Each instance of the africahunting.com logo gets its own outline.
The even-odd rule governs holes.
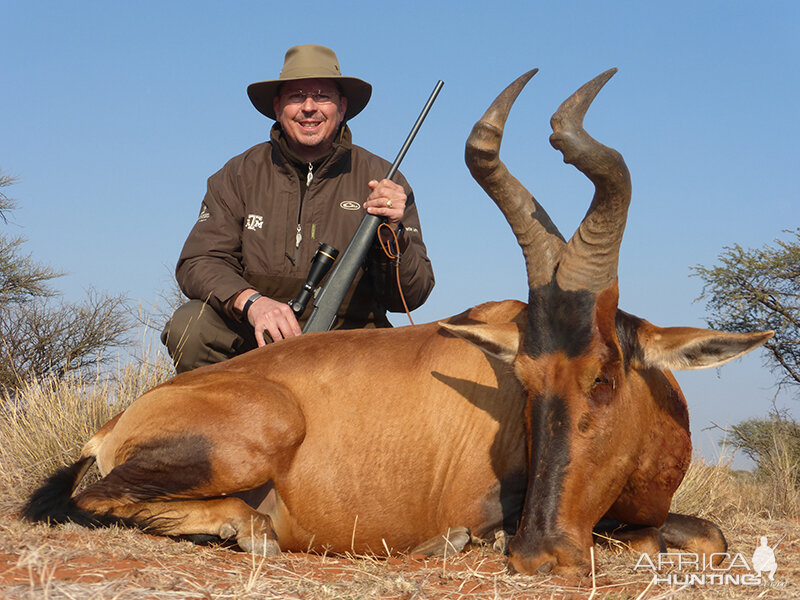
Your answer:
[[[652,570],[655,584],[661,584],[683,586],[716,586],[725,585],[781,587],[786,584],[774,581],[778,567],[775,551],[786,535],[771,547],[766,536],[760,537],[759,543],[749,560],[741,553],[717,553],[709,555],[681,552],[671,553],[660,553],[654,557],[642,553],[634,570],[648,569]]]

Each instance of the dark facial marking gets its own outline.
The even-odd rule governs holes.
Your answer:
[[[558,533],[557,519],[560,506],[563,483],[570,457],[569,441],[570,423],[565,399],[557,396],[549,397],[538,396],[531,399],[529,426],[531,430],[530,467],[528,485],[522,523],[512,545],[515,552],[521,552],[534,547],[543,539]]]
[[[593,335],[593,320],[596,295],[587,291],[565,291],[558,288],[554,281],[547,285],[532,289],[529,294],[528,311],[528,321],[523,348],[524,352],[534,358],[562,350],[570,358],[577,357],[588,349]]]

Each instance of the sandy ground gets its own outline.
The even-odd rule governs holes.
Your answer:
[[[594,598],[614,599],[699,598],[800,598],[800,522],[759,520],[734,532],[726,531],[734,564],[728,560],[727,581],[701,583],[701,573],[690,567],[679,572],[666,567],[659,572],[660,581],[653,582],[653,571],[643,565],[636,569],[641,555],[613,548],[596,548],[594,576],[571,582],[557,577],[527,576],[509,573],[504,556],[483,547],[472,548],[451,560],[427,559],[421,556],[333,556],[286,553],[279,557],[258,557],[229,548],[196,546],[189,542],[151,536],[138,531],[114,529],[92,531],[71,525],[51,528],[23,523],[10,514],[0,516],[0,598],[96,599],[171,598],[223,599],[234,598]],[[773,583],[765,578],[755,585],[743,585],[744,575],[755,576],[755,572],[742,565],[742,558],[752,567],[752,555],[761,535],[766,535],[771,545],[781,540],[775,552],[778,568]],[[693,574],[698,576],[686,586],[684,580]]]

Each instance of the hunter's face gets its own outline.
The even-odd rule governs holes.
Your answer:
[[[300,159],[310,161],[329,153],[347,108],[347,98],[342,96],[334,82],[328,79],[305,79],[284,84],[279,95],[274,100],[274,108],[277,118],[286,136],[289,147]]]

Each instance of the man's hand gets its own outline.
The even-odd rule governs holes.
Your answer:
[[[368,183],[371,192],[363,206],[369,214],[386,217],[391,228],[396,230],[403,216],[407,199],[405,192],[402,186],[388,179],[384,179],[379,182],[374,179]]]
[[[264,346],[266,342],[264,335],[265,331],[275,341],[300,335],[302,331],[292,310],[288,304],[279,302],[263,295],[251,304],[247,313],[247,320],[253,326],[256,340],[259,347]],[[257,291],[250,289],[244,291],[238,295],[233,306],[240,312],[249,297]]]

